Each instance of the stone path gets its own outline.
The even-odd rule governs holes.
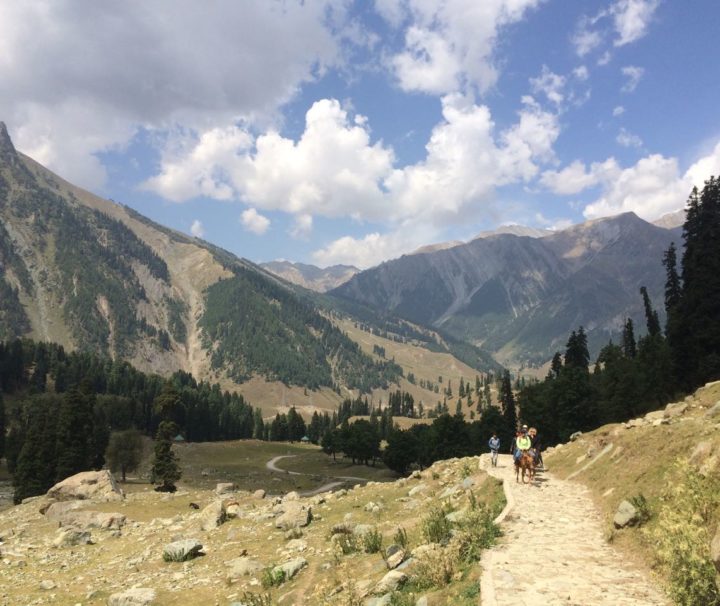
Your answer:
[[[502,524],[504,535],[498,546],[486,552],[482,562],[483,576],[481,580],[482,606],[545,606],[562,604],[566,606],[629,606],[668,605],[669,601],[645,574],[623,563],[623,556],[607,544],[600,514],[592,501],[588,490],[579,484],[557,479],[548,473],[540,474],[534,484],[517,484],[510,454],[500,457],[497,469],[489,466],[489,457],[483,456],[483,465],[490,474],[506,481],[506,493],[511,506]]]

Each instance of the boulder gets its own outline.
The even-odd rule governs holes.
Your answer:
[[[665,411],[659,410],[657,411],[652,411],[647,413],[644,418],[646,421],[651,422],[665,417]]]
[[[236,485],[233,483],[218,483],[216,486],[215,493],[218,495],[228,494],[234,492],[236,489]]]
[[[108,606],[149,606],[153,604],[156,598],[155,590],[146,588],[133,588],[120,593],[116,593],[111,595],[108,600]]]
[[[82,500],[109,501],[121,501],[125,496],[110,472],[106,470],[100,471],[91,471],[78,473],[56,484],[48,490],[47,495],[57,501]]]
[[[207,531],[213,530],[224,523],[227,517],[224,503],[220,500],[216,500],[201,511],[200,516],[200,523],[202,530]]]
[[[423,484],[418,484],[418,485],[414,487],[408,492],[408,496],[413,497],[419,493],[424,491],[428,489],[427,485]]]
[[[711,543],[710,553],[711,559],[718,573],[720,573],[720,526],[716,531],[715,535]]]
[[[718,401],[711,407],[705,412],[705,416],[712,417],[720,415],[720,401]]]
[[[373,589],[373,593],[377,595],[380,594],[384,594],[398,590],[407,580],[407,575],[401,571],[391,570],[377,583]]]
[[[239,517],[242,511],[240,505],[235,501],[228,503],[225,505],[226,517],[229,519],[233,519]]]
[[[82,503],[76,501],[72,502],[58,502],[51,505],[45,512],[45,516],[49,519],[58,522],[60,526],[69,526],[81,529],[86,529],[95,528],[107,530],[118,530],[124,526],[126,522],[126,515],[119,513],[109,513],[78,509],[82,506]]]
[[[292,579],[303,568],[307,566],[307,559],[299,557],[274,567],[273,570],[273,574],[276,574],[282,571],[286,580]]]
[[[253,494],[254,498],[259,500],[264,499],[266,495],[266,491],[262,489],[257,489]]]
[[[240,557],[229,561],[225,564],[229,569],[227,575],[227,579],[231,581],[236,580],[243,576],[253,575],[261,571],[265,566],[258,560],[248,557]]]
[[[386,557],[386,561],[387,567],[391,570],[395,569],[402,563],[405,558],[406,553],[403,549],[399,549],[391,553],[387,552]]]
[[[639,518],[636,508],[627,500],[623,500],[619,505],[613,521],[615,528],[619,529],[628,526],[633,526],[638,522]]]
[[[668,419],[680,416],[684,414],[688,408],[688,404],[684,402],[679,402],[677,403],[669,403],[665,408],[664,413],[664,417]]]
[[[296,491],[292,491],[288,493],[282,498],[283,502],[292,501],[296,501],[300,498],[298,493]]]
[[[573,433],[569,436],[569,440],[571,441],[575,441],[580,437],[581,437],[583,432],[579,431]]]
[[[60,529],[52,543],[54,547],[59,548],[69,547],[92,544],[90,532],[85,530],[69,529]]]
[[[163,550],[163,559],[167,562],[183,562],[194,558],[198,556],[203,548],[202,544],[197,539],[184,539],[166,545]]]
[[[310,507],[304,505],[298,501],[291,501],[283,505],[284,512],[276,519],[275,524],[276,528],[288,531],[293,528],[304,527],[308,525],[312,519],[312,512]]]

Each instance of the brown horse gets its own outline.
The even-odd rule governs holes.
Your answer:
[[[520,458],[515,461],[516,477],[516,481],[520,483],[520,472],[522,469],[522,482],[525,483],[526,471],[530,482],[533,481],[535,474],[535,459],[533,449],[522,451]]]

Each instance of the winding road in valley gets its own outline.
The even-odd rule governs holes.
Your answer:
[[[511,455],[501,455],[496,469],[489,466],[489,457],[483,456],[482,465],[490,475],[503,480],[508,504],[498,520],[503,530],[503,537],[497,546],[485,552],[482,562],[483,574],[481,581],[482,606],[533,606],[544,605],[585,606],[666,606],[670,601],[660,593],[656,583],[643,571],[636,569],[606,541],[601,515],[586,488],[578,483],[558,479],[547,473],[540,474],[532,484],[517,484]]]
[[[317,488],[307,491],[299,491],[299,495],[304,497],[313,496],[320,493],[329,491],[349,482],[358,483],[364,483],[370,481],[366,478],[362,478],[353,476],[327,476],[334,480]],[[292,475],[319,475],[292,471],[282,469],[277,466],[277,462],[281,459],[295,457],[298,455],[281,455],[273,458],[266,463],[266,468],[272,472],[281,473]]]

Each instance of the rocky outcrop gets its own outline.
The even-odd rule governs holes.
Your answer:
[[[83,472],[73,475],[58,483],[48,490],[47,496],[58,501],[81,500],[106,501],[120,501],[125,497],[109,470]]]
[[[283,512],[277,519],[275,523],[275,527],[286,531],[295,528],[304,527],[308,525],[312,519],[312,510],[310,506],[296,500],[292,500],[282,504]]]
[[[47,519],[58,522],[60,526],[71,526],[83,529],[95,528],[109,530],[117,530],[123,527],[126,522],[126,516],[121,513],[110,513],[79,509],[84,505],[81,501],[69,501],[67,502],[60,502],[51,504],[45,511],[45,515]]]
[[[146,588],[134,588],[118,593],[112,594],[108,600],[108,606],[150,606],[155,603],[156,595],[155,590]]]

